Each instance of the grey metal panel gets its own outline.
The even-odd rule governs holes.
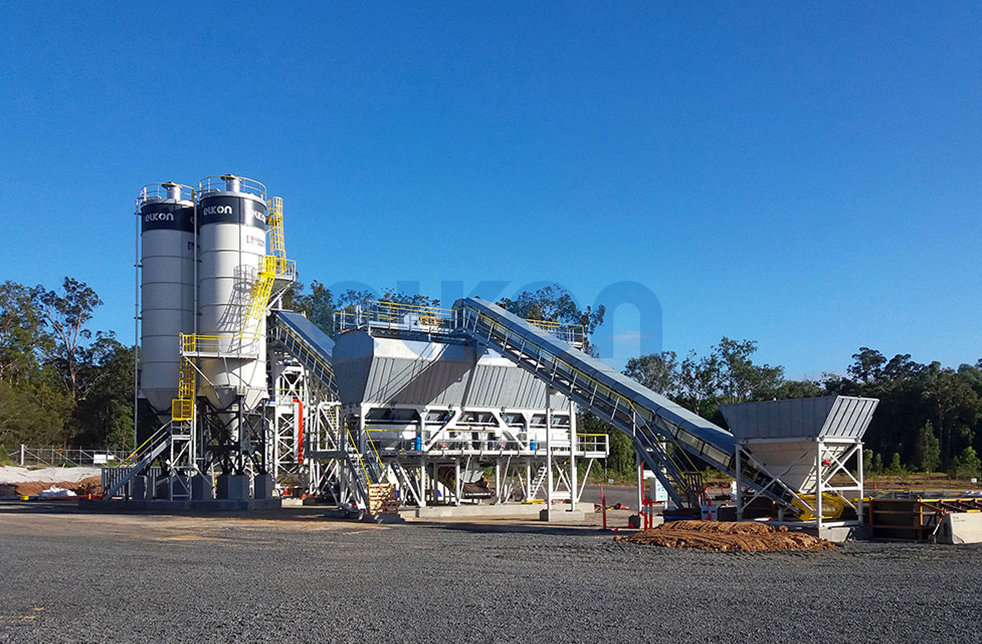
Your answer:
[[[821,436],[849,438],[862,438],[871,421],[873,413],[878,405],[878,399],[854,397],[839,396],[822,429]]]
[[[799,438],[812,439],[822,436],[842,438],[860,438],[867,428],[878,401],[874,399],[840,396],[822,397],[721,405],[720,409],[734,435],[743,440],[770,438]]]
[[[417,405],[465,405],[473,407],[512,408],[546,408],[546,385],[493,350],[487,349],[478,354],[469,345],[445,344],[372,336],[362,329],[341,334],[334,347],[333,366],[343,404],[363,403]],[[560,394],[553,397],[553,408],[569,409],[569,401]]]

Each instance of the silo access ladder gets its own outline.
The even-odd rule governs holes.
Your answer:
[[[684,496],[690,485],[687,472],[700,470],[708,465],[736,477],[736,439],[732,434],[632,380],[562,340],[492,303],[478,298],[464,298],[454,304],[454,320],[458,331],[479,344],[491,346],[515,363],[599,418],[609,422],[632,439],[636,450],[646,465],[659,479],[679,507],[685,506]],[[792,507],[794,492],[747,459],[742,462],[742,477],[754,490],[788,508]]]

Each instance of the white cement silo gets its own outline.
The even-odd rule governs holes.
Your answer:
[[[256,409],[267,396],[265,316],[247,317],[261,261],[266,253],[266,190],[262,183],[230,175],[202,180],[198,187],[199,246],[198,289],[198,338],[199,365],[204,377],[200,379],[201,392],[218,411],[229,410],[238,398],[244,410]],[[215,357],[203,357],[213,353]]]
[[[169,419],[172,399],[177,396],[179,361],[179,334],[194,332],[194,204],[191,187],[171,183],[145,185],[137,201],[141,230],[140,258],[141,272],[141,357],[140,396],[146,399],[162,421]]]

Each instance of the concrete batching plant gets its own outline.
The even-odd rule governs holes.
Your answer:
[[[877,402],[842,398],[809,406],[812,426],[822,427],[821,409],[852,443],[806,451],[799,444],[794,468],[785,470],[780,436],[761,441],[739,421],[742,439],[638,384],[583,351],[583,329],[575,325],[522,319],[481,298],[464,298],[445,309],[376,301],[335,312],[333,339],[301,315],[282,308],[282,293],[294,282],[296,270],[285,254],[282,199],[268,196],[264,184],[233,175],[205,178],[194,188],[173,183],[146,185],[137,201],[140,230],[141,371],[139,393],[162,426],[147,438],[124,467],[105,470],[103,489],[139,504],[247,508],[275,506],[274,487],[329,498],[350,513],[376,515],[407,504],[418,509],[544,500],[548,517],[555,501],[574,511],[585,482],[577,463],[591,464],[609,453],[607,435],[583,435],[576,430],[576,410],[589,411],[630,437],[642,465],[655,474],[677,507],[699,505],[706,491],[697,472],[709,466],[735,477],[740,499],[762,497],[795,516],[822,515],[825,495],[841,493],[828,482],[854,457]],[[861,506],[840,495],[837,507],[852,506],[861,520]],[[798,471],[817,462],[818,473]]]

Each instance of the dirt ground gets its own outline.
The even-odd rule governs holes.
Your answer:
[[[592,525],[563,525],[504,520],[464,523],[450,521],[380,525],[326,520],[319,508],[298,508],[252,517],[210,517],[81,514],[60,504],[0,502],[0,642],[366,642],[583,642],[725,642],[842,644],[976,641],[977,629],[965,616],[977,612],[982,547],[915,544],[849,543],[830,551],[717,552],[651,547],[616,541]],[[625,525],[628,512],[614,514],[613,525]]]

